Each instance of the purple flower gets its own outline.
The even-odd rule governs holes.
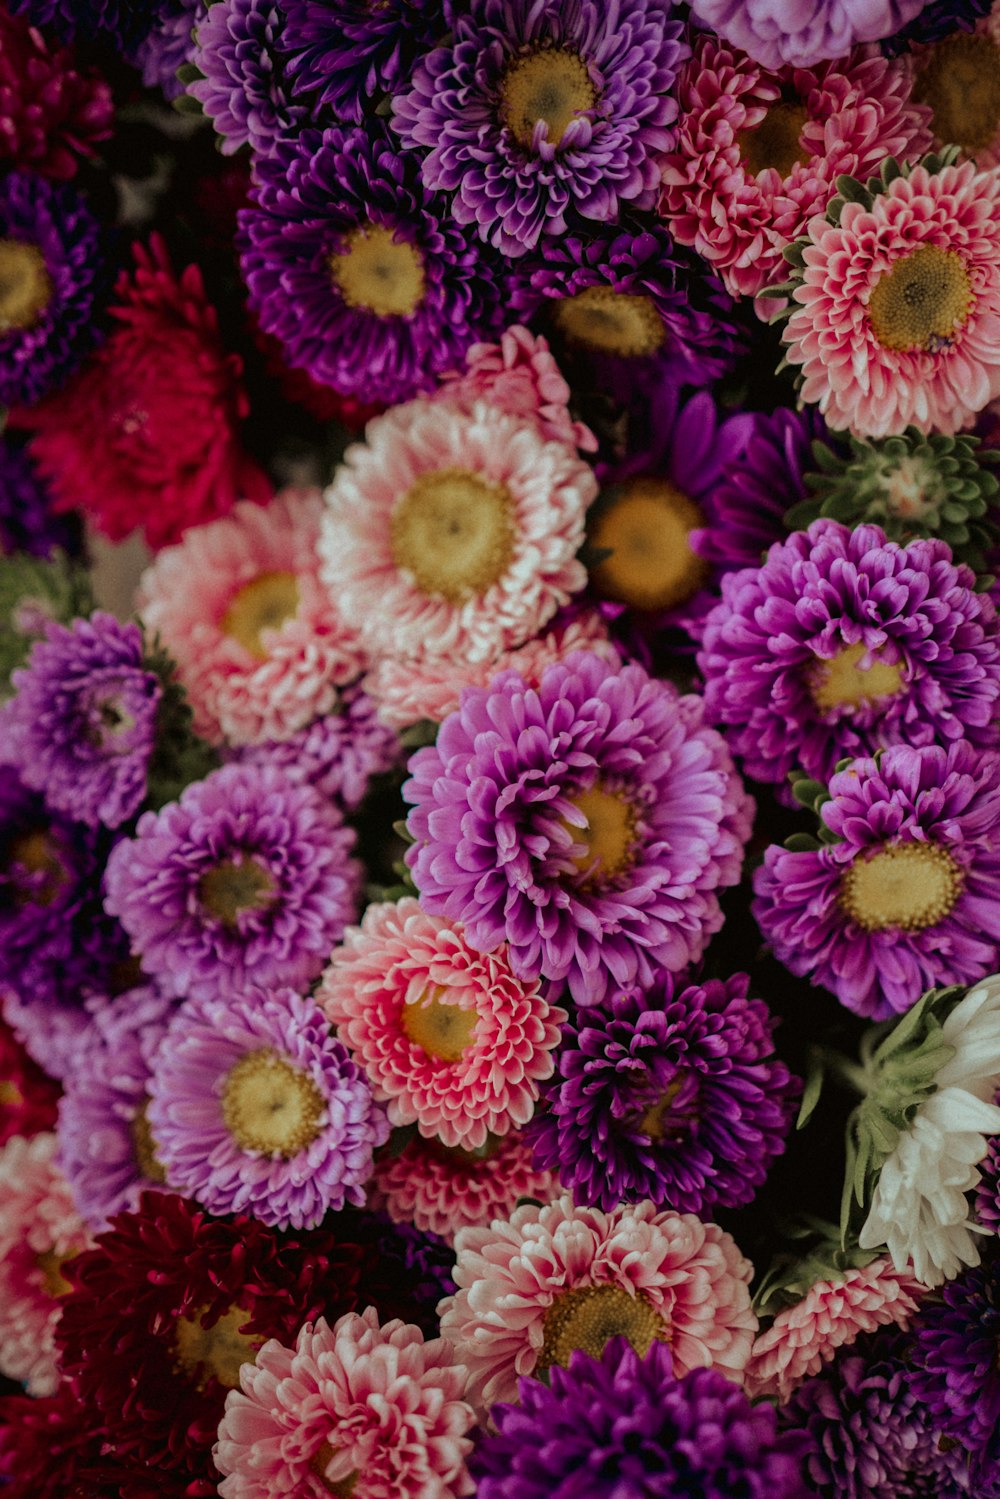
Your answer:
[[[889,55],[896,55],[905,51],[914,44],[927,44],[940,40],[957,31],[972,31],[977,20],[990,13],[994,0],[926,0],[918,15],[900,30],[882,42],[882,50]]]
[[[777,5],[774,0],[690,0],[693,17],[768,68],[778,69],[785,65],[807,68],[825,60],[844,57],[857,43],[874,41],[896,32],[919,13],[926,0],[781,0]]]
[[[460,224],[476,224],[482,237],[508,256],[519,256],[534,248],[542,236],[566,233],[568,213],[603,222],[617,220],[623,202],[643,210],[654,206],[659,182],[657,153],[667,148],[678,105],[670,93],[680,66],[688,54],[680,22],[668,19],[671,5],[654,0],[473,0],[468,14],[456,17],[452,43],[430,53],[416,66],[410,90],[393,99],[393,125],[409,148],[427,150],[420,167],[427,187],[455,193],[451,213]]]
[[[70,627],[51,623],[44,639],[34,644],[27,666],[12,674],[16,694],[6,710],[5,725],[11,734],[12,758],[26,786],[42,793],[50,809],[91,826],[118,827],[135,815],[147,795],[147,770],[155,747],[157,718],[162,692],[159,676],[143,667],[143,635],[136,623],[121,623],[108,613],[96,612],[88,619],[76,619]]]
[[[993,1137],[989,1142],[986,1156],[979,1164],[980,1180],[976,1194],[976,1219],[991,1233],[1000,1235],[1000,1137]],[[1000,1091],[992,1100],[1000,1105]]]
[[[129,55],[171,5],[163,0],[9,0],[8,7],[12,13],[26,16],[33,25],[52,28],[61,38],[70,39],[77,36],[86,43],[98,36],[105,37],[113,43],[122,55]]]
[[[504,276],[422,190],[412,158],[400,157],[380,128],[304,132],[257,165],[256,206],[239,214],[243,272],[263,329],[281,339],[289,363],[344,394],[393,404],[433,385],[441,372],[462,366],[467,347],[496,333]]]
[[[247,1212],[273,1227],[315,1228],[330,1209],[363,1205],[374,1149],[386,1141],[390,1130],[384,1111],[374,1103],[370,1085],[313,1000],[281,987],[270,994],[248,986],[237,996],[216,1000],[188,1000],[175,1015],[158,1050],[150,1083],[149,1124],[169,1183],[216,1214]]]
[[[193,61],[195,48],[194,30],[204,21],[210,0],[180,0],[181,8],[163,15],[137,49],[134,60],[141,71],[145,87],[160,88],[168,100],[173,100],[185,92],[185,86],[177,77],[178,69]]]
[[[975,589],[973,572],[952,562],[949,547],[938,540],[916,540],[905,546],[887,541],[881,528],[867,524],[853,529],[823,518],[771,549],[763,566],[732,573],[722,579],[722,599],[705,621],[698,663],[704,677],[706,717],[728,729],[728,742],[755,780],[781,784],[795,766],[825,783],[841,758],[870,754],[891,743],[918,745],[966,738],[981,748],[998,744],[997,700],[1000,695],[1000,627],[993,604]]]
[[[912,1330],[913,1392],[926,1404],[939,1428],[966,1450],[981,1453],[992,1461],[1000,1460],[1000,1260],[995,1253],[986,1263],[965,1271],[942,1288],[940,1300],[926,1303]]]
[[[386,0],[375,6],[368,0],[280,0],[283,19],[282,42],[290,57],[289,70],[299,92],[313,93],[321,103],[331,106],[339,118],[360,124],[381,95],[397,91],[408,81],[416,53],[428,47],[447,28],[442,0]]]
[[[775,1410],[764,1404],[753,1407],[741,1389],[714,1369],[696,1368],[679,1380],[673,1376],[669,1348],[657,1340],[642,1359],[622,1337],[609,1340],[599,1360],[578,1351],[571,1354],[568,1369],[552,1366],[548,1385],[532,1378],[521,1378],[519,1404],[496,1404],[490,1413],[497,1430],[484,1436],[471,1463],[478,1499],[678,1499],[682,1495],[727,1499],[809,1499],[802,1478],[802,1460],[809,1446],[799,1434],[777,1434]]]
[[[590,653],[577,653],[546,669],[536,689],[515,671],[502,672],[487,688],[467,688],[460,707],[441,725],[436,744],[414,754],[403,796],[415,805],[407,823],[416,843],[406,854],[426,911],[463,921],[468,942],[484,953],[508,942],[512,967],[520,978],[567,982],[577,1004],[596,1004],[616,988],[649,987],[660,969],[677,972],[697,957],[722,921],[717,891],[739,880],[743,848],[751,827],[752,807],[720,737],[702,723],[702,704],[632,664],[619,668]]]
[[[25,448],[5,440],[0,440],[0,555],[21,550],[35,557],[49,558],[57,547],[65,551],[75,551],[78,545],[73,524],[66,518],[52,513],[45,488]]]
[[[556,1171],[577,1202],[610,1211],[620,1203],[651,1199],[656,1206],[705,1215],[714,1207],[745,1206],[765,1179],[772,1160],[782,1152],[801,1084],[773,1054],[772,1019],[762,1001],[746,999],[750,979],[740,974],[724,982],[712,980],[682,988],[667,975],[650,995],[615,995],[606,1010],[592,1010],[565,1026],[554,1080],[544,1088],[539,1108],[528,1127],[536,1166]]]
[[[220,148],[228,156],[247,144],[256,153],[268,155],[282,138],[297,134],[310,116],[308,105],[292,102],[287,81],[283,8],[271,0],[221,0],[209,6],[206,16],[197,28],[193,61],[204,77],[188,85],[188,92],[199,101],[223,138]]]
[[[359,869],[349,855],[355,838],[331,803],[310,786],[297,784],[276,766],[228,765],[186,788],[177,802],[140,817],[134,838],[118,844],[107,866],[105,908],[120,918],[142,959],[144,970],[175,995],[239,997],[250,982],[263,988],[304,986],[317,976],[354,913]]]
[[[930,987],[973,983],[1000,967],[1000,753],[980,751],[960,740],[948,746],[892,747],[875,759],[858,759],[833,776],[820,818],[838,841],[795,852],[771,844],[754,878],[754,914],[776,957],[790,970],[830,989],[847,1008],[878,1021],[907,1010]]]

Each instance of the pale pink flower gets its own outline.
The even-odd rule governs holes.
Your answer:
[[[353,627],[319,580],[317,540],[324,507],[318,490],[288,488],[263,507],[240,502],[228,517],[189,530],[180,543],[161,551],[140,582],[137,604],[148,631],[157,633],[177,664],[179,678],[191,699],[197,730],[211,741],[243,745],[285,739],[337,704],[337,688],[358,676],[366,663]]]
[[[447,374],[433,399],[449,401],[467,408],[482,400],[511,415],[534,419],[544,439],[562,442],[588,452],[597,451],[597,440],[587,425],[572,420],[569,413],[570,388],[563,377],[544,337],[532,333],[522,325],[514,325],[502,334],[499,344],[475,344],[467,352],[465,370]]]
[[[565,1011],[543,999],[538,982],[524,982],[513,975],[505,947],[485,955],[469,947],[459,924],[426,914],[415,899],[369,905],[359,927],[349,928],[323,976],[315,998],[369,1078],[376,1099],[387,1102],[390,1122],[396,1127],[416,1123],[422,1136],[440,1138],[447,1147],[482,1148],[490,1134],[499,1135],[527,1122],[533,1112],[540,1082],[551,1076]]]

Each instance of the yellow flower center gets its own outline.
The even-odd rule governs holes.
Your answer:
[[[13,1081],[8,1079],[1,1079],[0,1084],[0,1105],[12,1108],[21,1106],[25,1102],[23,1093]]]
[[[737,132],[736,141],[746,173],[756,176],[767,169],[775,169],[783,179],[789,176],[797,163],[806,164],[810,159],[810,152],[801,145],[801,134],[809,118],[807,109],[799,102],[779,102],[769,108],[759,124]]]
[[[505,485],[491,482],[471,470],[451,468],[421,474],[397,504],[391,516],[391,553],[398,568],[411,574],[418,589],[428,595],[442,597],[454,604],[484,594],[504,574],[513,554],[514,531],[511,496]]]
[[[0,333],[32,327],[50,302],[53,288],[41,251],[33,244],[12,240],[0,239]]]
[[[569,342],[597,352],[627,357],[644,357],[654,354],[662,347],[665,337],[664,325],[652,299],[644,294],[627,293],[607,285],[591,286],[554,304],[551,315],[554,327]]]
[[[921,69],[913,90],[914,99],[929,106],[932,112],[934,133],[942,143],[958,145],[966,155],[973,156],[992,145],[1000,128],[1000,47],[988,36],[957,33],[945,38],[934,46],[928,61]]]
[[[643,475],[626,481],[607,492],[592,513],[588,526],[588,538],[592,549],[611,552],[591,568],[591,579],[601,595],[638,609],[655,610],[673,607],[691,597],[706,580],[708,565],[690,548],[690,533],[704,524],[704,517],[689,497],[667,480]]]
[[[872,653],[872,665],[863,668],[857,664],[866,653],[864,643],[858,643],[846,647],[829,660],[818,659],[811,671],[810,690],[816,706],[824,713],[840,706],[866,704],[893,697],[905,689],[902,665],[879,660],[877,651]]]
[[[268,648],[262,641],[262,631],[279,630],[285,622],[296,615],[300,601],[298,582],[293,572],[274,571],[261,574],[242,587],[231,599],[221,622],[222,631],[237,641],[251,655],[262,662],[268,658]]]
[[[841,877],[839,900],[842,908],[860,927],[869,932],[897,928],[907,931],[918,931],[942,921],[952,910],[962,890],[962,871],[947,850],[935,844],[913,842],[885,847],[868,859],[857,857]]]
[[[159,1184],[165,1184],[167,1179],[165,1171],[156,1154],[156,1144],[148,1118],[148,1099],[145,1099],[131,1121],[130,1128],[136,1162],[141,1174],[146,1180]]]
[[[536,1368],[540,1372],[554,1365],[567,1366],[571,1354],[578,1348],[594,1359],[600,1358],[608,1341],[615,1336],[624,1336],[639,1355],[644,1358],[655,1340],[665,1338],[665,1328],[660,1316],[641,1291],[632,1296],[622,1286],[602,1285],[570,1289],[558,1294],[545,1313],[543,1321],[543,1345]]]
[[[54,1248],[36,1255],[36,1263],[41,1272],[45,1291],[50,1297],[58,1299],[67,1295],[74,1290],[72,1283],[62,1275],[62,1268],[75,1257],[77,1250],[61,1256]]]
[[[44,829],[36,829],[12,839],[7,862],[10,869],[19,866],[28,876],[42,874],[46,878],[33,890],[15,890],[15,903],[48,906],[56,899],[61,889],[66,885],[68,876],[49,833]]]
[[[274,900],[277,890],[276,883],[270,874],[256,859],[240,857],[234,860],[227,860],[206,871],[199,880],[198,892],[201,903],[209,913],[228,927],[236,928],[241,913],[266,909]]]
[[[343,1479],[334,1482],[326,1478],[326,1469],[338,1450],[324,1441],[314,1454],[309,1463],[310,1469],[327,1491],[336,1499],[352,1499],[361,1471],[356,1470]]]
[[[224,1081],[221,1098],[223,1121],[228,1132],[241,1149],[290,1159],[310,1144],[318,1135],[325,1105],[321,1092],[305,1072],[271,1049],[263,1048],[243,1055],[229,1070]]]
[[[590,78],[586,65],[576,52],[561,48],[542,48],[517,58],[506,68],[499,86],[501,119],[522,147],[531,149],[536,123],[545,122],[549,144],[558,146],[571,122],[581,114],[593,109],[597,101],[597,92]]]
[[[346,236],[343,248],[331,254],[328,261],[331,277],[348,306],[367,310],[379,317],[412,316],[422,302],[425,292],[424,260],[421,251],[404,239],[395,239],[393,229],[370,223],[359,227]]]
[[[571,862],[584,877],[583,886],[602,885],[629,868],[635,856],[636,814],[630,802],[620,793],[609,791],[599,783],[569,798],[570,803],[587,818],[582,828],[563,818],[561,824],[571,835],[575,843],[584,845],[583,852],[572,856]]]
[[[175,1332],[175,1353],[176,1367],[193,1381],[199,1391],[204,1390],[213,1377],[228,1389],[240,1388],[239,1371],[243,1363],[253,1363],[265,1339],[239,1331],[242,1325],[249,1320],[251,1313],[235,1304],[210,1327],[204,1327],[201,1320],[208,1308],[201,1307],[191,1316],[179,1316]]]
[[[449,1063],[458,1062],[472,1042],[479,1014],[474,1007],[466,1008],[443,1000],[446,991],[438,989],[430,991],[413,1002],[404,1005],[401,1017],[401,1026],[408,1039],[430,1056]]]
[[[874,336],[883,347],[900,352],[919,350],[936,352],[951,340],[967,319],[974,301],[970,278],[961,257],[954,251],[926,244],[904,257],[880,277],[869,295],[868,314]]]
[[[669,1085],[660,1097],[647,1108],[639,1120],[638,1129],[656,1143],[661,1143],[666,1133],[666,1119],[681,1088],[683,1079],[679,1074]],[[675,1132],[671,1131],[672,1137]]]

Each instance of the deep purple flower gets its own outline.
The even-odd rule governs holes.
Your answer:
[[[688,54],[680,22],[669,19],[670,3],[654,0],[473,0],[468,14],[456,17],[452,43],[428,54],[415,68],[410,90],[393,99],[393,124],[407,147],[426,150],[421,169],[427,187],[455,193],[451,212],[459,223],[477,225],[481,235],[507,256],[519,256],[534,248],[542,235],[562,235],[573,212],[600,222],[616,221],[623,203],[642,209],[654,207],[659,181],[657,153],[668,147],[678,104],[670,93],[680,66]]]
[[[940,1429],[966,1449],[1000,1461],[1000,1260],[995,1253],[982,1265],[966,1270],[942,1288],[941,1299],[926,1303],[912,1328],[913,1392],[927,1405]]]
[[[772,1019],[762,1001],[746,999],[750,980],[744,975],[682,987],[667,974],[650,995],[615,995],[606,1009],[592,1009],[565,1027],[554,1080],[543,1088],[541,1103],[527,1129],[537,1166],[556,1171],[577,1202],[610,1210],[620,1203],[651,1199],[657,1206],[705,1215],[715,1206],[738,1207],[748,1203],[764,1180],[772,1160],[782,1151],[801,1084],[773,1054]]]
[[[889,55],[896,55],[914,44],[927,44],[940,40],[957,31],[972,31],[977,20],[989,14],[994,0],[926,0],[918,15],[900,30],[882,42],[882,49]]]
[[[26,16],[34,26],[50,27],[65,40],[78,37],[87,43],[101,36],[111,41],[122,55],[129,56],[165,12],[171,8],[170,0],[7,0],[12,13]]]
[[[609,1340],[599,1360],[577,1351],[570,1355],[568,1369],[553,1365],[546,1385],[533,1378],[521,1378],[519,1404],[495,1404],[490,1415],[498,1430],[484,1436],[471,1463],[478,1499],[678,1499],[682,1495],[725,1499],[809,1499],[802,1478],[802,1460],[809,1447],[799,1434],[777,1434],[775,1410],[765,1404],[753,1407],[742,1390],[714,1369],[697,1368],[678,1379],[673,1376],[669,1348],[657,1340],[642,1359],[623,1337]]]
[[[981,748],[998,744],[997,701],[1000,696],[1000,626],[991,600],[976,591],[972,570],[952,562],[949,547],[937,540],[916,540],[905,546],[887,541],[881,528],[867,524],[853,529],[823,518],[771,549],[763,566],[730,574],[722,579],[722,599],[705,621],[698,663],[705,679],[706,717],[727,729],[728,742],[755,780],[781,784],[795,766],[825,783],[841,758],[870,754],[891,743],[918,745],[966,738]]]
[[[299,92],[313,93],[321,103],[331,106],[339,118],[360,124],[382,94],[395,92],[408,82],[414,58],[447,28],[442,0],[386,0],[375,6],[368,0],[280,0],[283,19],[282,43],[290,57],[289,71]]]
[[[975,1199],[976,1218],[989,1232],[1000,1235],[1000,1136],[989,1139],[987,1154],[979,1164],[980,1180]],[[993,1100],[1000,1105],[1000,1091]]]
[[[173,100],[185,92],[185,86],[177,77],[178,70],[184,65],[192,63],[196,44],[193,30],[204,21],[210,0],[180,0],[180,8],[169,12],[162,16],[137,49],[134,60],[141,70],[143,83],[148,87],[161,89],[168,100]]]
[[[256,207],[241,211],[239,240],[250,299],[265,331],[281,339],[288,362],[342,393],[393,404],[433,385],[438,374],[462,365],[467,347],[496,333],[505,277],[465,232],[448,221],[421,187],[412,158],[400,156],[379,126],[370,129],[306,131],[257,164]]]
[[[185,1001],[171,1021],[156,1056],[150,1083],[149,1123],[168,1184],[198,1201],[215,1215],[244,1211],[274,1227],[317,1227],[329,1210],[363,1205],[374,1150],[389,1137],[386,1113],[374,1102],[370,1084],[313,1000],[283,988],[270,993],[248,986],[223,1000]]]
[[[778,0],[690,0],[693,17],[768,68],[777,69],[787,64],[803,68],[845,56],[857,43],[874,41],[897,32],[919,13],[926,0]]]
[[[436,1307],[442,1299],[455,1293],[453,1274],[455,1259],[453,1247],[435,1234],[420,1230],[408,1223],[394,1222],[383,1212],[358,1214],[347,1209],[341,1219],[335,1216],[328,1218],[326,1225],[336,1233],[342,1221],[344,1238],[362,1246],[364,1250],[358,1303],[377,1305],[382,1322],[396,1317],[419,1326],[427,1338],[438,1336],[441,1329]]]
[[[619,668],[592,654],[579,652],[546,669],[536,689],[515,671],[502,672],[487,688],[466,688],[460,708],[445,719],[435,744],[413,756],[403,797],[415,804],[407,825],[416,842],[406,855],[426,910],[464,922],[467,941],[484,953],[508,942],[513,970],[520,978],[565,981],[578,1004],[595,1004],[616,988],[651,986],[658,970],[678,971],[696,958],[722,922],[717,891],[737,881],[753,811],[721,738],[702,723],[702,704],[632,664]]]
[[[75,550],[76,544],[73,525],[63,516],[57,516],[51,512],[46,490],[25,448],[0,438],[0,555],[20,551],[36,557],[49,558],[56,547],[66,551]]]
[[[851,1010],[879,1021],[906,1011],[928,988],[975,982],[1000,968],[1000,755],[958,740],[949,746],[892,747],[875,759],[858,759],[833,777],[820,816],[838,840],[795,852],[772,844],[754,878],[756,919],[775,956],[792,971],[830,989]]]
[[[200,102],[222,139],[220,149],[228,156],[247,144],[256,153],[268,155],[279,141],[298,132],[310,117],[309,106],[292,102],[286,76],[284,8],[272,0],[221,0],[208,6],[207,14],[197,27],[193,62],[204,76],[189,85],[188,92]]]
[[[276,766],[228,765],[186,788],[178,801],[140,817],[134,838],[121,841],[112,854],[106,874],[106,910],[119,916],[142,959],[144,970],[174,994],[202,998],[240,996],[248,982],[264,988],[304,986],[317,976],[354,913],[359,868],[349,856],[355,838],[331,803],[310,786],[297,784]]]

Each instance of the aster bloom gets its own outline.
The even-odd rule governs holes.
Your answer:
[[[0,17],[0,154],[16,169],[28,169],[57,180],[68,180],[77,173],[80,158],[92,157],[98,144],[111,134],[113,106],[110,86],[94,70],[78,68],[71,51],[49,43],[36,28],[5,10]]]
[[[163,549],[141,579],[136,602],[147,630],[156,633],[177,663],[179,678],[191,701],[198,730],[214,743],[253,744],[268,739],[285,739],[337,705],[337,689],[357,676],[365,663],[349,613],[322,585],[316,548],[324,506],[318,490],[284,489],[265,507],[238,502],[231,515],[189,531],[177,545]]]
[[[135,65],[140,69],[144,85],[148,88],[159,88],[171,102],[185,92],[185,86],[177,76],[180,68],[192,63],[196,45],[195,31],[207,14],[209,0],[180,0],[180,6],[163,15],[136,50],[134,58]]]
[[[372,1083],[375,1097],[387,1102],[390,1122],[397,1126],[415,1123],[424,1137],[439,1137],[446,1146],[475,1150],[485,1146],[489,1135],[502,1135],[531,1118],[540,1083],[551,1075],[565,1011],[547,1002],[536,983],[522,983],[515,977],[503,947],[482,955],[467,943],[460,925],[426,914],[415,899],[369,905],[359,927],[348,928],[341,947],[334,952],[317,991],[318,1003]]]
[[[61,37],[71,38],[77,35],[89,41],[97,34],[111,42],[122,55],[127,55],[147,34],[164,8],[164,0],[9,0],[9,9],[16,14],[26,16],[34,26],[49,27]]]
[[[41,1397],[10,1395],[0,1399],[0,1479],[8,1499],[60,1499],[85,1492],[103,1497],[102,1491],[94,1488],[84,1475],[99,1458],[101,1443],[100,1435],[82,1422],[79,1402],[68,1382],[64,1380],[51,1396]]]
[[[396,92],[409,81],[415,55],[430,45],[445,28],[444,0],[390,0],[375,8],[363,0],[282,0],[283,42],[289,54],[289,72],[295,83],[296,93],[314,94],[320,102],[331,106],[338,117],[360,123],[371,111],[373,98]]]
[[[904,547],[888,541],[879,526],[865,525],[853,529],[823,518],[771,548],[762,567],[735,572],[722,579],[722,599],[704,621],[698,664],[705,681],[706,718],[726,727],[728,744],[754,779],[780,785],[796,766],[825,784],[842,758],[867,755],[892,744],[926,745],[965,738],[981,749],[997,745],[996,706],[1000,690],[1000,643],[996,613],[989,599],[974,592],[975,577],[967,567],[953,565],[948,547],[938,540],[916,540]]]
[[[955,16],[946,30],[940,19],[924,37],[914,37],[905,57],[912,82],[912,97],[929,107],[932,118],[932,130],[936,146],[957,145],[965,159],[974,161],[982,169],[1000,164],[1000,95],[996,81],[1000,60],[1000,5],[980,2],[973,7],[979,18]],[[969,11],[968,3],[958,9]]]
[[[977,1221],[989,1231],[1000,1235],[1000,1136],[989,1139],[986,1154],[979,1164],[980,1179],[976,1191],[975,1209]],[[1000,1092],[994,1098],[994,1103],[1000,1104]]]
[[[940,1299],[926,1304],[913,1330],[912,1359],[914,1393],[928,1406],[940,1428],[967,1451],[985,1451],[995,1458],[1000,1456],[1000,1365],[996,1359],[1000,1335],[1000,1263],[995,1256],[982,1266],[967,1270],[942,1288]]]
[[[276,1495],[348,1494],[365,1499],[454,1499],[474,1491],[464,1462],[472,1447],[473,1410],[462,1398],[465,1373],[442,1338],[426,1341],[419,1329],[394,1319],[381,1327],[374,1308],[347,1314],[330,1326],[324,1318],[303,1325],[292,1348],[268,1341],[243,1376],[242,1389],[230,1392],[213,1455],[224,1481],[218,1486],[221,1499],[269,1499]]]
[[[503,672],[488,689],[467,688],[458,711],[444,721],[436,743],[413,756],[403,796],[414,805],[407,824],[415,842],[406,855],[426,911],[463,922],[467,941],[484,953],[508,942],[511,966],[519,978],[566,982],[576,1003],[597,1004],[616,988],[650,985],[659,969],[676,972],[697,958],[722,921],[717,891],[739,879],[743,845],[749,835],[753,810],[720,737],[702,724],[702,702],[650,677],[637,664],[618,667],[590,653],[578,653],[545,670],[536,689],[516,672]]]
[[[858,42],[870,42],[892,35],[918,15],[926,0],[820,0],[805,7],[776,5],[773,0],[692,0],[692,13],[697,20],[770,69],[790,65],[800,68],[812,67],[826,59],[844,57]]]
[[[278,141],[299,131],[309,118],[309,105],[291,101],[287,69],[284,7],[271,0],[224,0],[210,5],[196,27],[192,61],[201,76],[188,85],[188,92],[198,101],[222,138],[219,149],[227,156],[248,145],[252,151],[266,156]]]
[[[567,1368],[553,1368],[549,1385],[527,1377],[520,1382],[520,1402],[495,1406],[490,1416],[496,1427],[478,1445],[473,1465],[479,1499],[612,1499],[626,1493],[666,1499],[685,1493],[720,1497],[739,1492],[749,1499],[807,1499],[799,1462],[807,1446],[797,1435],[777,1432],[775,1412],[766,1406],[752,1407],[744,1394],[713,1369],[694,1369],[677,1379],[668,1347],[655,1341],[643,1356],[622,1340],[612,1339],[597,1359],[574,1352]]]
[[[443,207],[422,188],[413,158],[401,154],[377,122],[368,129],[303,130],[255,166],[254,206],[241,212],[239,242],[250,302],[264,330],[280,339],[288,362],[342,394],[392,404],[431,387],[439,373],[459,366],[469,346],[496,331],[504,276],[460,226],[441,215]]]
[[[29,1141],[15,1135],[0,1149],[0,1371],[5,1377],[26,1382],[29,1395],[46,1396],[55,1390],[59,1379],[54,1333],[61,1314],[61,1300],[72,1287],[62,1273],[66,1263],[89,1246],[89,1234],[74,1208],[68,1185],[55,1163],[56,1136],[42,1132]]]
[[[0,1020],[0,1145],[4,1145],[11,1137],[18,1135],[28,1138],[43,1131],[52,1131],[56,1121],[56,1106],[59,1093],[58,1086],[33,1062],[7,1025]]]
[[[0,556],[16,552],[24,552],[34,557],[51,558],[57,548],[67,551],[73,548],[75,539],[72,524],[52,514],[48,495],[27,453],[20,444],[0,440]]]
[[[749,977],[741,975],[682,987],[666,975],[651,994],[615,994],[605,1009],[588,1010],[565,1028],[554,1080],[543,1090],[542,1105],[529,1126],[537,1165],[556,1172],[577,1201],[610,1211],[620,1202],[652,1201],[656,1206],[708,1215],[714,1207],[743,1207],[763,1182],[773,1158],[782,1152],[801,1085],[773,1055],[772,1019],[762,1001],[748,999]]]

